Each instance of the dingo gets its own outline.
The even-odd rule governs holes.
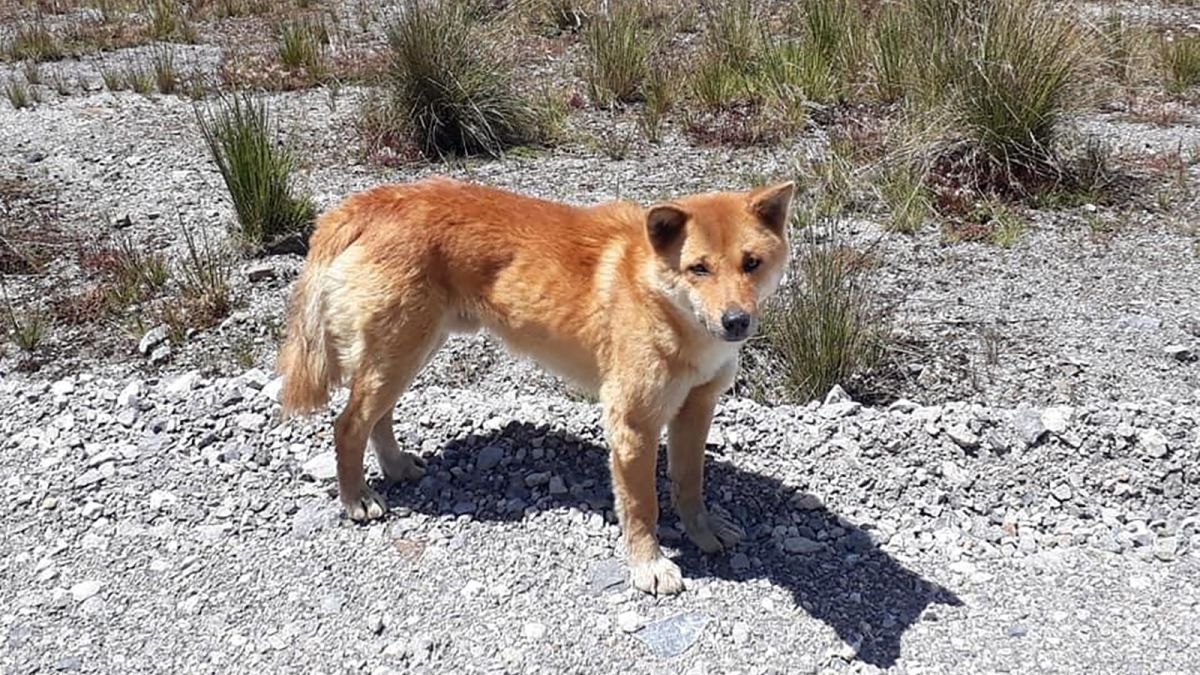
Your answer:
[[[417,479],[423,474],[426,461],[399,448],[392,429],[394,403],[451,333],[487,328],[508,346],[598,394],[604,410],[616,509],[627,547],[633,585],[647,593],[674,594],[684,589],[679,567],[663,555],[655,535],[659,509],[655,486],[658,442],[666,425],[672,500],[690,539],[706,553],[731,548],[744,535],[738,525],[706,508],[702,490],[705,442],[717,399],[735,380],[740,345],[753,333],[764,299],[778,287],[789,253],[787,229],[793,183],[749,191],[699,194],[645,208],[625,201],[580,208],[438,177],[410,184],[386,185],[353,195],[321,217],[293,297],[288,339],[279,356],[279,370],[286,376],[282,398],[284,413],[311,412],[327,404],[331,387],[348,384],[351,395],[334,428],[339,494],[351,520],[382,518],[386,501],[364,482],[363,455],[369,440],[388,480]]]

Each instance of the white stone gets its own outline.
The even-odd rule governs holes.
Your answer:
[[[73,598],[78,602],[82,602],[97,595],[103,587],[103,583],[95,580],[87,580],[78,583],[71,587],[70,592]]]

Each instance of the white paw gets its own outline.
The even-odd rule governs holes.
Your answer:
[[[665,557],[661,556],[647,561],[630,564],[632,584],[639,590],[654,595],[672,595],[680,593],[684,588],[681,571],[675,563]]]
[[[342,499],[348,517],[355,522],[364,522],[382,518],[388,511],[386,503],[382,496],[369,487],[364,487],[358,496]]]
[[[681,516],[687,536],[703,551],[707,553],[717,553],[734,547],[744,536],[744,531],[728,515],[718,511],[710,511],[702,507],[694,513]]]
[[[425,475],[427,464],[426,460],[412,453],[400,451],[392,461],[380,456],[380,466],[389,482],[415,481],[420,479]]]

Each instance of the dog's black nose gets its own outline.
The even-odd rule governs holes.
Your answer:
[[[751,316],[746,312],[740,308],[736,308],[725,311],[722,316],[722,326],[725,332],[725,338],[728,340],[740,340],[745,338],[748,334],[751,322]]]

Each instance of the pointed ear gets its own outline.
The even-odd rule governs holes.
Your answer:
[[[782,234],[786,229],[790,210],[790,206],[795,190],[795,183],[790,181],[772,186],[757,189],[750,193],[750,209],[768,228],[777,233]]]
[[[655,250],[661,255],[666,255],[675,245],[681,241],[689,214],[678,205],[670,203],[656,204],[648,210],[646,220],[647,235]]]

